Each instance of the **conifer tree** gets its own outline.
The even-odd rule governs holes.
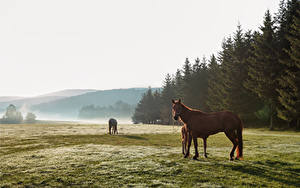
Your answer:
[[[213,54],[210,59],[209,61],[208,68],[209,66],[208,75],[208,97],[206,103],[209,108],[210,111],[219,111],[224,109],[223,103],[224,89],[222,81],[221,68],[219,64],[218,65],[217,60]]]
[[[291,24],[291,29],[286,37],[290,44],[289,48],[284,50],[289,54],[289,59],[285,59],[285,61],[281,60],[280,62],[284,65],[284,70],[285,70],[279,79],[280,88],[276,90],[280,93],[278,98],[280,102],[280,106],[277,109],[278,117],[289,122],[295,122],[297,128],[300,128],[300,69],[300,18],[299,20],[300,12],[299,7],[299,3],[295,4],[297,12],[294,12],[294,18],[292,26]]]
[[[132,117],[132,119],[133,123],[137,124],[138,123],[147,123],[146,118],[146,94],[143,94],[142,98],[141,99],[137,105],[135,109],[135,111]]]
[[[218,96],[221,98],[219,98],[220,106],[223,108],[221,109],[226,109],[230,110],[229,98],[231,85],[232,68],[233,56],[232,57],[233,51],[233,42],[231,37],[227,37],[229,38],[224,39],[222,43],[222,48],[221,52],[219,52],[218,60],[220,63],[220,78],[222,95]]]
[[[201,63],[200,64],[200,60],[198,57],[195,61],[195,62],[192,67],[193,67],[192,72],[191,79],[189,84],[190,90],[190,96],[191,100],[189,101],[193,104],[189,105],[193,108],[197,108],[200,109],[204,111],[208,111],[208,108],[206,104],[207,99],[208,79],[208,69],[206,59],[204,56]]]
[[[153,96],[151,87],[149,87],[146,93],[145,105],[146,107],[145,112],[146,110],[146,122],[149,124],[154,124],[155,122],[155,110],[156,106],[155,108],[154,98]]]
[[[153,94],[154,104],[153,115],[154,123],[161,123],[161,111],[162,103],[161,94],[159,90],[156,90]]]
[[[243,85],[244,80],[247,78],[247,70],[248,72],[246,65],[244,64],[247,57],[246,55],[247,51],[247,47],[245,43],[245,40],[244,35],[241,28],[241,25],[238,25],[236,31],[233,36],[233,41],[232,45],[231,54],[227,55],[230,56],[230,61],[229,61],[224,64],[224,68],[226,71],[227,93],[228,91],[227,98],[228,104],[228,108],[232,111],[236,113],[240,113],[242,105],[241,104],[245,101],[246,95],[245,89]]]
[[[186,60],[184,64],[182,72],[183,72],[183,78],[182,95],[183,95],[182,97],[186,105],[192,105],[193,104],[192,99],[191,92],[192,94],[192,89],[190,83],[192,76],[192,67],[190,62],[188,58],[186,58]]]
[[[157,123],[158,117],[159,107],[155,106],[157,105],[157,101],[156,103],[151,87],[149,87],[149,88],[137,105],[133,116],[132,119],[134,123],[154,124]]]
[[[248,116],[254,116],[253,111],[256,111],[260,107],[259,100],[255,95],[247,90],[244,85],[245,82],[248,78],[248,69],[249,59],[251,55],[251,46],[253,43],[253,37],[251,31],[244,33],[243,32],[240,24],[238,24],[236,31],[233,36],[233,47],[231,57],[232,55],[232,62],[227,63],[228,68],[229,72],[228,82],[230,87],[227,89],[228,93],[228,105],[230,110],[244,117]]]
[[[161,111],[160,118],[163,124],[172,124],[173,122],[172,118],[171,105],[171,101],[175,96],[174,86],[170,74],[167,74],[163,85],[163,89],[161,95],[161,102],[160,113]]]
[[[183,98],[183,89],[184,91],[183,84],[184,86],[183,81],[183,77],[181,73],[181,70],[179,69],[177,69],[175,76],[172,81],[173,82],[175,95],[174,97],[178,99],[179,98]]]
[[[270,110],[270,129],[273,129],[273,119],[275,115],[275,110],[278,103],[278,95],[276,91],[278,84],[277,80],[280,70],[280,65],[278,61],[278,55],[274,46],[276,46],[276,42],[274,30],[274,23],[268,10],[265,14],[263,26],[260,27],[262,34],[259,35],[254,42],[253,49],[253,57],[250,58],[249,71],[248,73],[249,77],[245,83],[245,87],[246,87],[256,94],[269,106]]]

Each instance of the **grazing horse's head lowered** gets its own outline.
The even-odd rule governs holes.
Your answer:
[[[178,117],[181,115],[182,111],[181,99],[177,100],[179,101],[174,101],[172,98],[172,108],[173,118],[176,120],[178,120]]]

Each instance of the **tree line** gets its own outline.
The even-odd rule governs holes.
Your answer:
[[[198,58],[191,62],[187,57],[182,68],[177,70],[174,75],[167,74],[163,83],[162,90],[152,93],[151,88],[147,91],[139,102],[135,110],[132,120],[136,123],[151,123],[174,124],[171,115],[171,99],[176,98],[181,98],[186,105],[208,112],[225,110],[229,110],[239,115],[246,124],[256,123],[268,124],[269,128],[273,130],[274,124],[300,128],[300,18],[300,2],[296,0],[283,1],[279,3],[279,9],[273,16],[268,9],[264,16],[263,23],[257,31],[243,31],[240,23],[232,35],[224,38],[221,50],[217,55],[212,54],[208,60],[204,56],[201,60]]]
[[[105,106],[89,105],[87,105],[82,107],[79,111],[79,113],[78,117],[81,119],[93,119],[102,118],[119,117],[117,118],[129,117],[133,114],[135,107],[135,105],[131,105],[120,100],[121,101],[117,101],[114,105]]]
[[[21,112],[17,110],[16,106],[12,104],[10,104],[6,109],[5,113],[1,119],[0,117],[0,123],[5,124],[12,124],[29,123],[35,123],[36,121],[36,115],[34,113],[30,112],[28,112],[24,121],[23,116]]]

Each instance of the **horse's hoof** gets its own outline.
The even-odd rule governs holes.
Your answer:
[[[197,160],[198,156],[195,156],[194,155],[193,160]]]
[[[235,160],[243,160],[243,157],[236,157]]]
[[[184,155],[184,158],[187,158],[188,156],[189,155]]]
[[[208,158],[206,154],[203,156],[206,158]]]
[[[231,161],[235,160],[231,157],[230,160]]]

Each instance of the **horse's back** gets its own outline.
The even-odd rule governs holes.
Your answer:
[[[110,119],[109,120],[109,125],[116,126],[117,124],[117,120],[113,118],[112,118]]]
[[[240,128],[241,124],[241,119],[238,117],[239,116],[229,111],[223,111],[219,113],[221,113],[221,115],[222,123],[225,130],[238,129]]]
[[[237,115],[231,112],[227,111],[219,111],[221,112],[205,113],[204,112],[198,113],[194,113],[193,118],[191,118],[190,123],[193,127],[193,131],[196,134],[205,136],[215,134],[219,132],[223,132],[227,130],[236,129],[237,129],[239,124],[240,120]]]

